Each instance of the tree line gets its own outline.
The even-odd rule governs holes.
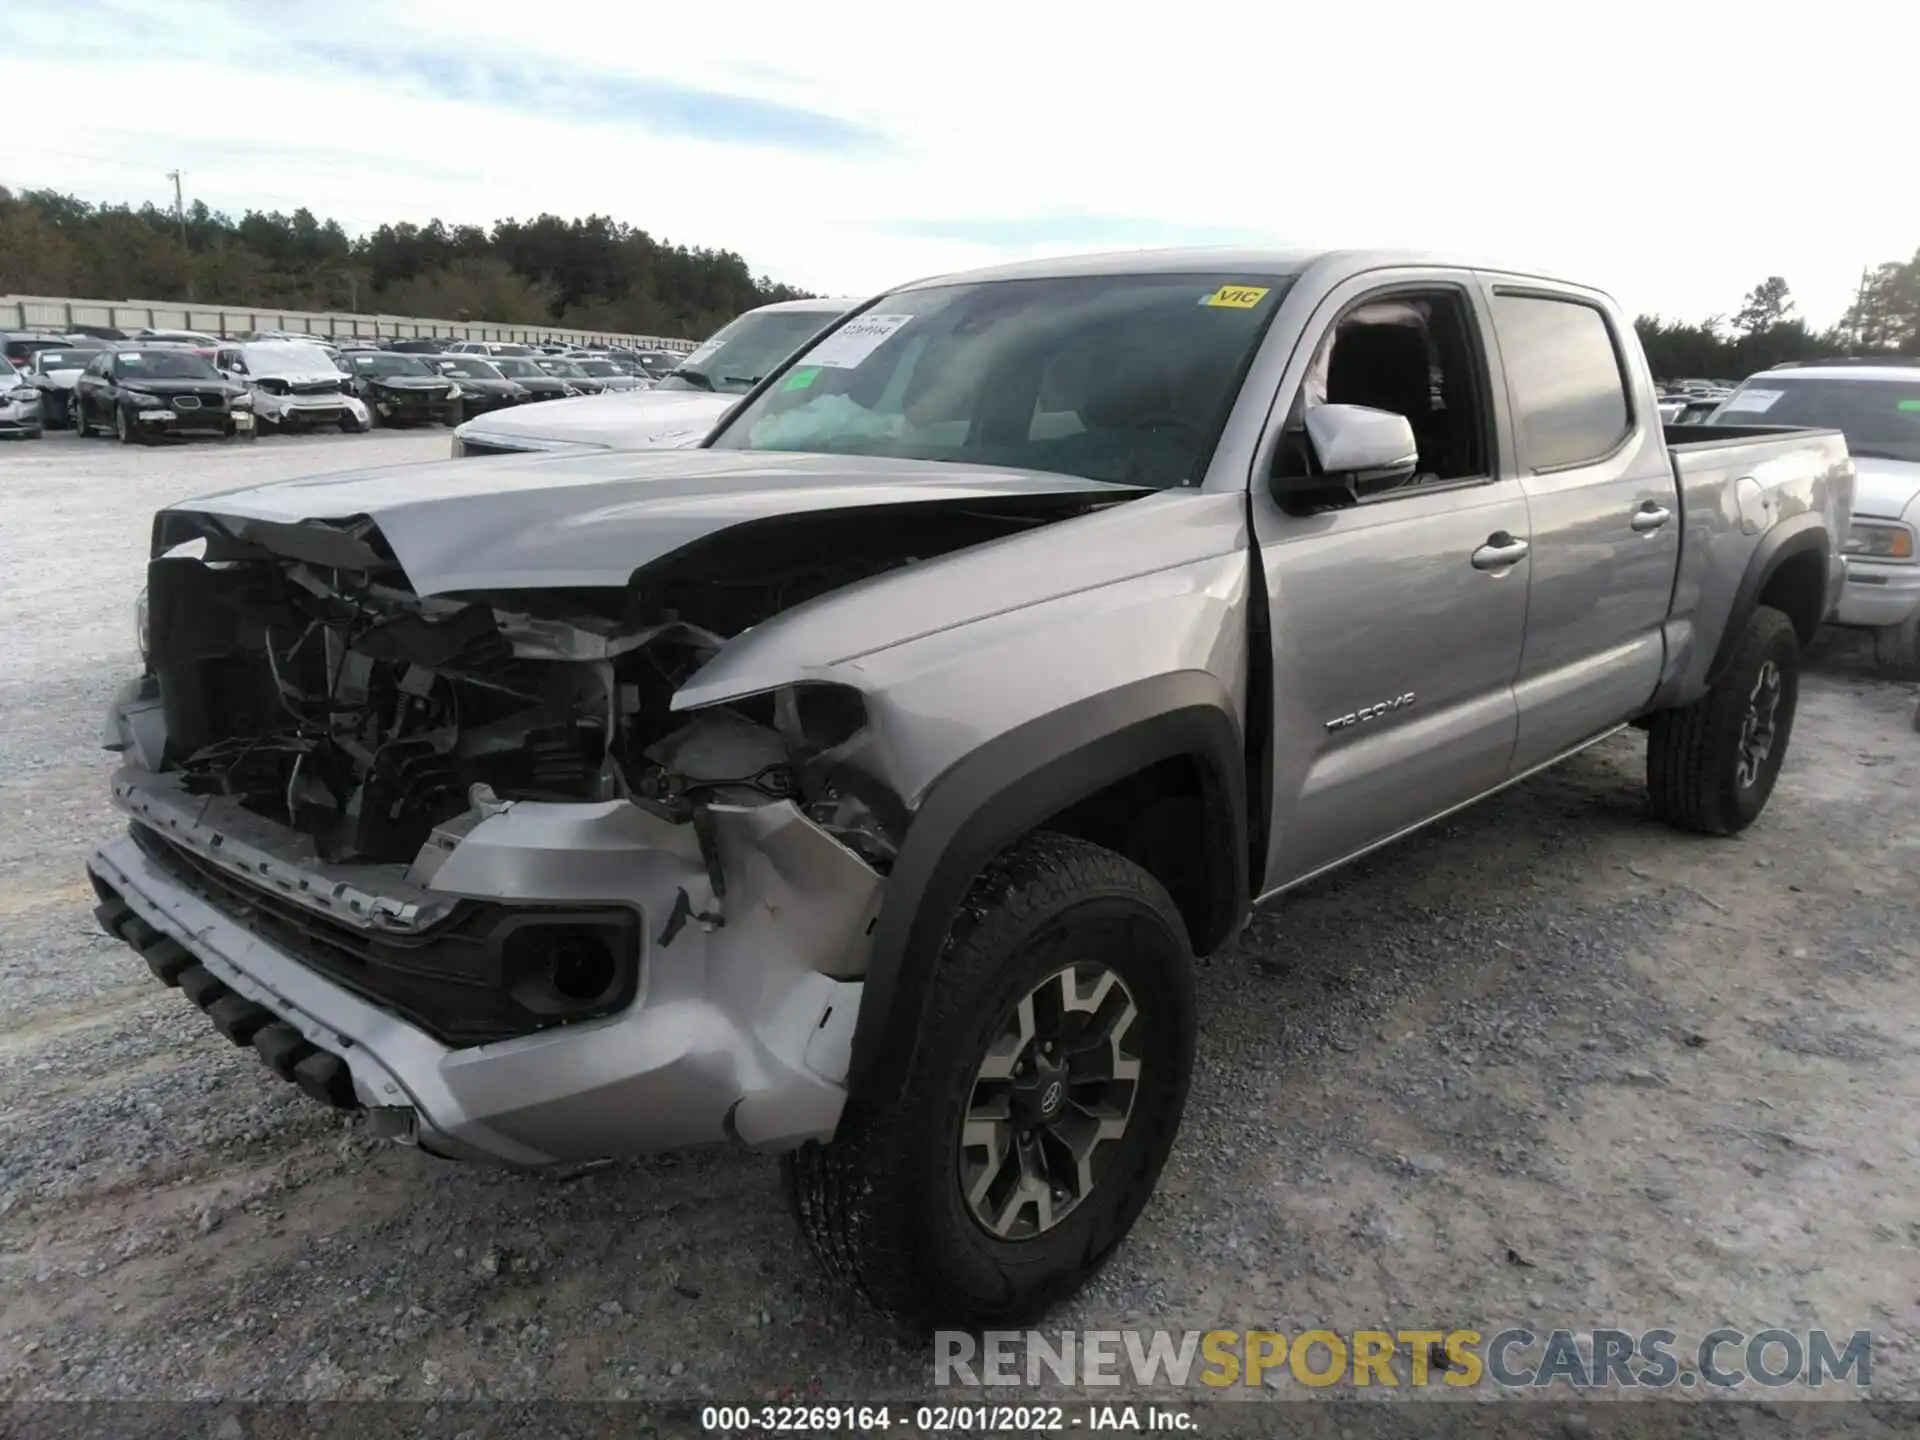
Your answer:
[[[498,220],[492,226],[392,223],[358,238],[302,207],[292,213],[249,211],[237,219],[195,201],[180,215],[160,207],[94,204],[51,190],[10,191],[0,186],[0,293],[192,301],[264,308],[396,314],[692,338],[701,338],[746,309],[808,293],[755,276],[745,260],[733,251],[676,245],[606,216]]]
[[[1738,379],[1780,363],[1797,360],[1920,356],[1920,254],[1918,250],[1910,261],[1882,263],[1864,275],[1855,302],[1837,324],[1817,332],[1794,314],[1795,305],[1786,279],[1772,275],[1748,292],[1740,309],[1732,316],[1716,315],[1694,323],[1669,321],[1657,316],[1641,315],[1634,323],[1656,378]]]
[[[672,244],[610,217],[503,219],[491,226],[391,223],[357,239],[303,207],[291,213],[248,211],[237,220],[196,200],[180,216],[152,205],[97,205],[51,190],[10,191],[0,186],[0,293],[171,300],[322,311],[370,312],[698,338],[752,307],[806,294],[755,275],[735,252]],[[1783,361],[1920,352],[1920,251],[1910,261],[1881,264],[1865,277],[1855,303],[1836,326],[1817,332],[1798,317],[1786,279],[1770,276],[1748,293],[1738,313],[1688,323],[1643,314],[1634,323],[1658,378],[1739,378]]]

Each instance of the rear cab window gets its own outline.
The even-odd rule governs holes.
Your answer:
[[[1580,299],[1495,289],[1492,304],[1493,317],[1512,407],[1521,468],[1536,474],[1596,463],[1614,453],[1633,432],[1634,422],[1626,371],[1618,340],[1603,309]]]

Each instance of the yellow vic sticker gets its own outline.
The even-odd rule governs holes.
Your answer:
[[[1223,285],[1216,291],[1204,297],[1200,303],[1210,307],[1248,309],[1254,308],[1267,296],[1270,287],[1258,287],[1234,285]]]

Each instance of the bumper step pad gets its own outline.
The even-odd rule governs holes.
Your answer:
[[[206,1013],[220,1033],[236,1046],[254,1048],[264,1063],[279,1077],[296,1085],[310,1097],[338,1110],[361,1110],[348,1065],[338,1057],[309,1043],[296,1028],[278,1019],[269,1009],[235,993],[179,943],[147,923],[96,876],[93,883],[102,900],[93,911],[104,931],[139,951],[155,977],[168,986],[177,988]]]

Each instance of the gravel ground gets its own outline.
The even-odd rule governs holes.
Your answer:
[[[1646,813],[1638,736],[1617,740],[1288,900],[1202,969],[1202,1060],[1185,1127],[1156,1200],[1099,1281],[1051,1323],[1062,1327],[1471,1328],[1800,1326],[1874,1330],[1876,1393],[1920,1396],[1914,1339],[1920,1283],[1920,1003],[1914,798],[1920,791],[1914,687],[1877,682],[1846,644],[1823,642],[1810,664],[1792,756],[1766,818],[1742,838],[1711,842],[1667,832]],[[442,431],[145,450],[62,436],[0,450],[0,812],[0,1351],[0,1398],[866,1398],[925,1394],[928,1353],[826,1290],[784,1212],[772,1163],[721,1151],[556,1175],[490,1173],[383,1146],[279,1083],[93,926],[81,865],[89,845],[114,829],[95,735],[109,693],[135,667],[130,610],[156,505],[254,480],[444,455]]]

